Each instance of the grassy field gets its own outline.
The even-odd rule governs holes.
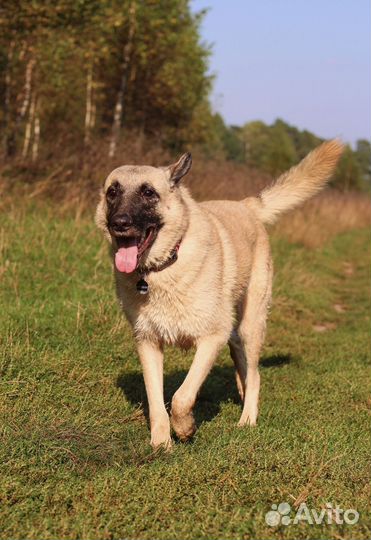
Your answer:
[[[232,366],[225,349],[200,394],[196,410],[199,429],[192,443],[177,443],[172,454],[151,453],[142,378],[131,335],[116,306],[107,249],[89,217],[56,217],[52,206],[36,203],[12,208],[2,216],[0,243],[1,304],[0,507],[1,539],[245,539],[302,538],[365,539],[370,537],[369,492],[370,425],[369,272],[369,232],[362,230],[343,233],[321,248],[311,249],[292,244],[277,236],[272,239],[275,264],[274,299],[261,366],[262,382],[260,418],[257,428],[237,429],[240,410]],[[293,517],[301,501],[319,512],[328,503],[358,510],[360,518],[356,525],[310,525],[303,523],[270,527],[264,519],[273,504],[290,503]],[[192,355],[169,349],[166,354],[165,383],[168,401],[184,377]]]

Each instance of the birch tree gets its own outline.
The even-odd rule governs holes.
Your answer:
[[[117,95],[114,111],[111,138],[109,148],[109,157],[111,158],[115,155],[121,124],[123,107],[126,87],[127,83],[130,60],[133,48],[133,44],[135,29],[136,3],[134,0],[131,3],[129,10],[128,27],[128,35],[127,40],[123,48],[123,57],[121,69],[121,75],[120,86]]]
[[[91,135],[91,131],[93,124],[93,96],[92,98],[93,92],[93,61],[91,60],[88,66],[86,80],[86,101],[85,122],[84,143],[86,147],[90,142]]]

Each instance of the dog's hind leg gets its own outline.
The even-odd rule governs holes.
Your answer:
[[[259,358],[265,335],[267,313],[271,297],[272,277],[273,272],[268,241],[265,237],[255,251],[254,259],[248,289],[244,301],[242,315],[238,331],[244,346],[245,354],[247,361],[247,374],[245,382],[245,392],[243,410],[239,423],[240,427],[246,424],[255,425],[258,413],[258,404],[260,384],[260,375],[258,369]]]
[[[237,388],[242,401],[244,401],[245,391],[245,384],[247,372],[247,364],[243,342],[237,332],[237,330],[233,330],[230,338],[228,343],[231,357],[234,363],[235,367],[235,372]]]
[[[192,411],[198,392],[211,369],[221,348],[225,345],[227,340],[225,336],[219,335],[212,335],[200,339],[198,345],[194,359],[190,368],[184,381],[172,398],[171,421],[174,429],[178,437],[182,440],[187,440],[194,434],[196,427]]]
[[[162,446],[167,450],[171,448],[170,421],[164,404],[163,389],[163,353],[160,347],[148,341],[137,341],[137,348],[142,367],[149,407],[151,434],[151,446],[156,449]]]

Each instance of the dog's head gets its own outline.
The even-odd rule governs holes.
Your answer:
[[[188,224],[187,215],[187,209],[184,203],[179,183],[182,177],[189,171],[192,162],[191,154],[186,153],[174,164],[167,167],[156,168],[149,166],[122,166],[111,172],[104,183],[96,214],[96,222],[99,228],[103,230],[110,241],[115,255],[115,262],[118,272],[132,273],[139,265],[161,262],[168,257],[170,252],[180,240]]]

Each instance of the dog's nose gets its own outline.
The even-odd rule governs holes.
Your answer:
[[[111,225],[112,229],[116,232],[122,232],[124,231],[132,225],[133,221],[130,215],[128,214],[123,214],[121,215],[116,217],[112,219]]]

